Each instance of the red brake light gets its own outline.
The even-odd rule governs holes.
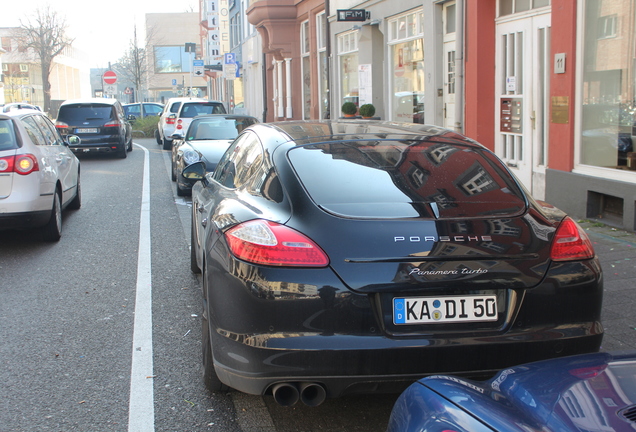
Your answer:
[[[596,366],[583,368],[573,369],[569,371],[570,374],[580,379],[588,379],[593,378],[599,375],[607,368],[607,363],[602,365]]]
[[[179,119],[177,122],[176,130],[177,129],[179,130],[183,128],[182,123],[183,123],[182,119]]]
[[[31,154],[26,154],[22,155],[12,156],[0,158],[0,172],[13,172],[22,175],[27,175],[35,171],[39,171],[39,165],[35,156]]]
[[[176,115],[174,114],[172,114],[166,118],[166,124],[175,124],[176,119]]]
[[[112,121],[110,122],[105,124],[104,127],[119,127],[121,123],[118,121]]]
[[[60,121],[56,121],[55,126],[56,128],[60,129],[64,129],[68,128],[68,124]]]
[[[555,261],[566,261],[582,259],[589,259],[594,257],[594,250],[588,236],[576,222],[567,216],[558,227],[553,240],[551,251],[551,258]]]
[[[232,253],[239,259],[257,264],[276,266],[323,267],[328,265],[329,259],[323,250],[310,239],[297,231],[283,225],[264,220],[253,220],[238,225],[225,232],[225,237]]]

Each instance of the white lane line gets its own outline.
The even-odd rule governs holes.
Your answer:
[[[138,259],[136,294],[134,318],[132,361],[130,389],[128,432],[154,432],[153,352],[152,343],[152,296],[150,222],[150,192],[149,169],[149,151],[145,148],[136,144],[135,145],[144,151],[144,161]]]

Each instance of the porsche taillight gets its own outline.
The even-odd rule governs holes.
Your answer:
[[[257,219],[240,224],[232,228],[224,234],[232,254],[239,259],[252,263],[261,265],[278,266],[313,267],[323,267],[329,265],[329,260],[326,254],[317,244],[301,233],[284,225],[269,221]]]
[[[22,155],[17,155],[0,158],[0,173],[16,173],[22,175],[26,175],[39,170],[39,165],[35,156],[31,154],[24,154]]]
[[[557,229],[554,237],[551,249],[551,259],[555,261],[568,261],[593,258],[595,254],[592,244],[588,236],[578,224],[568,216],[561,223]]]

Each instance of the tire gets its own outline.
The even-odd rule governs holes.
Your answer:
[[[182,196],[187,196],[191,195],[191,191],[187,189],[183,189],[180,187],[178,182],[176,182],[176,190],[177,196],[184,197]]]
[[[164,138],[163,139],[163,150],[171,150],[172,148],[172,140],[168,140]]]
[[[61,238],[62,232],[62,219],[61,200],[59,191],[56,189],[53,200],[53,205],[50,218],[46,225],[42,229],[42,235],[44,240],[49,242],[53,242],[57,241]]]
[[[132,135],[128,143],[127,148],[127,152],[132,152],[133,150],[133,142]]]
[[[214,368],[214,363],[208,322],[204,312],[202,319],[202,347],[203,369],[203,380],[206,387],[210,392],[227,392],[230,388],[220,381]]]
[[[174,162],[170,165],[172,166],[171,173],[171,178],[173,182],[177,180],[176,167]]]
[[[123,159],[127,158],[127,152],[128,154],[126,142],[124,141],[121,146],[117,151],[118,157]]]
[[[194,216],[192,219],[191,230],[190,254],[190,266],[192,273],[197,274],[201,274],[201,269],[197,262],[196,255],[196,251],[195,244],[196,246],[195,232],[195,228],[194,224],[196,223]]]
[[[78,172],[77,185],[77,189],[76,194],[72,201],[69,203],[68,208],[73,210],[77,210],[81,208],[81,185],[79,173]]]
[[[162,144],[162,140],[161,138],[158,130],[155,130],[154,134],[157,144],[160,145]]]

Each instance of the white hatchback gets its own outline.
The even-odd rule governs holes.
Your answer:
[[[209,114],[226,114],[225,108],[222,102],[196,98],[182,97],[180,98],[172,98],[168,100],[159,119],[156,139],[158,144],[162,144],[164,150],[171,150],[172,146],[172,135],[178,131],[182,131],[183,136],[194,116]]]
[[[39,228],[45,241],[58,241],[62,233],[62,212],[63,208],[77,209],[81,208],[80,162],[69,148],[69,143],[64,141],[50,120],[41,111],[22,109],[0,114],[0,230],[8,229]],[[69,136],[68,140],[75,144],[79,144],[79,137]]]

